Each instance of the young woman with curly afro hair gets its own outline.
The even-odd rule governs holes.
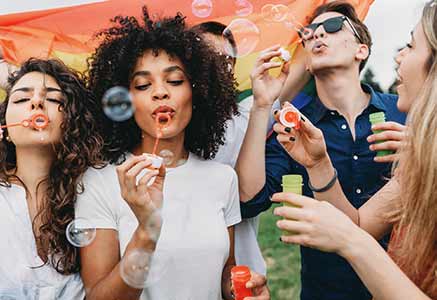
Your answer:
[[[69,223],[74,220],[74,207],[77,195],[83,191],[82,176],[89,167],[101,165],[102,160],[101,155],[103,140],[99,133],[94,116],[92,94],[85,88],[85,84],[81,77],[56,60],[30,59],[9,76],[6,100],[0,104],[0,124],[5,125],[24,122],[25,126],[9,127],[3,131],[0,143],[0,208],[2,215],[0,222],[1,253],[0,258],[0,294],[9,299],[29,299],[35,295],[45,295],[46,299],[83,299],[85,293],[79,273],[80,269],[78,249],[69,243],[66,236],[66,229]],[[35,117],[36,122],[24,121]]]
[[[144,7],[142,23],[133,17],[114,17],[112,26],[97,35],[103,41],[90,59],[89,86],[99,100],[110,87],[119,86],[127,88],[131,95],[135,110],[132,118],[123,122],[114,122],[101,113],[99,119],[104,124],[105,156],[112,164],[101,170],[91,170],[85,177],[86,192],[77,200],[76,215],[94,220],[97,228],[96,240],[90,246],[81,249],[82,277],[87,293],[87,299],[153,299],[157,300],[176,299],[180,300],[197,299],[219,300],[232,298],[230,271],[235,264],[234,253],[234,225],[241,221],[239,204],[237,175],[231,167],[211,161],[223,141],[226,121],[236,112],[236,92],[234,80],[227,68],[227,63],[194,32],[188,29],[182,15],[178,14],[174,17],[153,20]],[[139,251],[154,251],[156,259],[152,260],[150,274],[161,274],[160,278],[147,281],[154,284],[133,284],[125,274],[126,266]],[[174,161],[153,169],[152,162],[145,153],[152,153],[159,126],[155,120],[159,112],[171,115],[171,121],[163,131],[156,153],[169,149],[174,155]],[[159,240],[155,243],[147,224],[154,209],[162,207],[163,222]],[[256,299],[270,299],[265,278],[253,272],[251,284]],[[101,103],[95,103],[101,109]]]

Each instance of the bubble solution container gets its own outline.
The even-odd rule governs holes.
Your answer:
[[[242,300],[246,297],[251,297],[252,293],[251,289],[246,288],[246,284],[251,278],[250,269],[246,266],[240,265],[242,266],[234,266],[231,270],[231,277],[235,298],[235,300]]]
[[[280,111],[279,120],[281,124],[287,127],[298,129],[300,129],[300,116],[298,112],[292,108],[290,107],[285,107]]]
[[[148,159],[150,159],[152,162],[151,166],[148,168],[153,169],[159,169],[161,166],[163,162],[163,158],[157,155],[152,154],[148,153],[143,153],[143,155],[146,155]]]
[[[373,125],[374,125],[385,122],[386,121],[384,112],[376,112],[378,113],[373,113],[369,115],[369,120],[372,126]],[[379,156],[377,157],[388,155],[394,153],[393,151],[389,150],[378,150],[376,156]],[[382,132],[384,132],[380,130],[377,130],[372,132],[375,134]],[[385,141],[383,141],[379,141],[376,143],[381,143]]]
[[[282,182],[283,192],[289,192],[297,194],[302,195],[302,193],[303,179],[301,175],[286,175],[282,176]],[[295,234],[292,232],[283,230],[283,234],[286,235],[290,235]],[[283,202],[284,206],[293,206],[288,203]]]

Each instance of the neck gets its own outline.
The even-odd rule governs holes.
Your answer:
[[[165,167],[175,167],[180,160],[188,158],[188,152],[184,146],[184,132],[182,132],[174,137],[170,138],[160,139],[155,154],[158,155],[163,150],[168,150],[172,152],[173,156],[172,162]],[[140,144],[132,151],[136,155],[140,155],[143,153],[152,153],[156,142],[156,138],[144,132],[143,132],[142,136],[142,140]]]
[[[50,169],[55,158],[52,148],[50,147],[16,147],[16,170],[15,174],[21,179],[30,193],[31,199],[35,199],[38,184],[44,179],[48,176]]]
[[[361,86],[358,72],[354,69],[344,70],[331,70],[322,72],[315,77],[317,90],[318,95],[321,101],[328,109],[335,110],[345,117],[349,124],[354,124],[356,117],[369,105],[370,96],[363,91]]]

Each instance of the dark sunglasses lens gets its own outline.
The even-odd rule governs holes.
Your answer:
[[[305,26],[305,28],[306,28],[313,32],[316,30],[319,25],[319,23],[315,23],[311,24],[307,25],[309,26]]]
[[[326,20],[323,24],[324,28],[327,33],[334,33],[340,31],[343,25],[343,19],[341,18],[333,18]]]

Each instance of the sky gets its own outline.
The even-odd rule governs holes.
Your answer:
[[[410,33],[418,22],[420,18],[421,12],[426,0],[375,0],[365,21],[372,35],[374,45],[372,50],[372,54],[367,65],[372,68],[378,81],[384,89],[388,88],[394,80],[395,74],[394,70],[396,65],[393,59],[398,49],[410,41]],[[0,14],[5,14],[18,11],[23,9],[30,10],[37,8],[47,8],[55,6],[62,6],[62,3],[70,5],[75,4],[104,1],[105,0],[12,0],[0,0]],[[272,0],[272,3],[276,2]]]
[[[374,4],[372,5],[365,21],[369,29],[373,39],[373,47],[372,52],[367,65],[372,68],[378,81],[385,90],[393,83],[395,76],[395,68],[396,64],[394,60],[398,48],[405,46],[410,40],[410,33],[419,21],[424,5],[427,1],[423,0],[375,0]]]

